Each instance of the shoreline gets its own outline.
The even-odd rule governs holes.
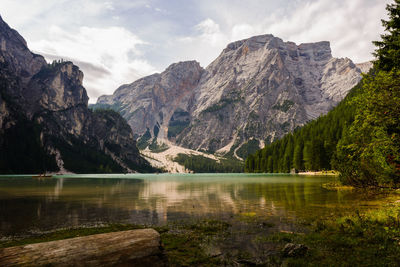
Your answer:
[[[334,176],[338,176],[339,174],[338,172],[334,171],[309,171],[305,172],[300,172],[296,174],[301,175],[319,175]]]
[[[86,236],[147,228],[153,228],[159,233],[165,259],[171,266],[194,265],[222,266],[220,265],[237,266],[238,262],[252,266],[259,265],[268,266],[297,265],[295,266],[318,265],[336,266],[341,264],[358,266],[365,262],[364,257],[356,257],[352,255],[362,255],[371,261],[374,266],[383,263],[390,266],[397,262],[397,256],[400,251],[398,241],[399,225],[393,224],[393,220],[400,210],[399,202],[388,198],[377,206],[371,206],[371,209],[342,213],[314,218],[306,218],[296,223],[296,229],[291,230],[281,229],[277,223],[269,217],[260,217],[252,213],[239,213],[232,217],[222,218],[211,218],[194,219],[179,223],[173,222],[163,225],[106,224],[101,226],[68,228],[23,238],[10,238],[6,240],[0,240],[0,250],[12,247]],[[380,244],[382,239],[385,241],[382,249]],[[237,241],[245,239],[247,243]],[[343,250],[343,246],[351,248]]]

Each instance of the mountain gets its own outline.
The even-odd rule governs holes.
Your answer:
[[[145,136],[147,141],[157,136],[159,141],[165,140],[190,149],[238,156],[238,152],[244,156],[266,143],[276,139],[328,111],[339,103],[346,95],[361,79],[361,72],[369,68],[369,63],[357,66],[348,58],[343,59],[333,58],[329,42],[308,43],[297,45],[292,42],[285,42],[272,35],[261,35],[229,44],[222,52],[205,70],[196,62],[192,61],[173,64],[160,74],[155,74],[118,88],[113,95],[99,97],[96,107],[110,107],[119,112],[127,121],[137,136]]]
[[[195,88],[199,83],[199,81],[204,71],[197,62],[193,61],[174,63],[166,69],[163,73],[151,75],[138,80],[131,84],[119,87],[112,96],[103,96],[99,97],[96,107],[111,107],[121,113],[131,126],[134,133],[138,136],[143,135],[148,129],[154,137],[158,132],[160,137],[167,137],[167,131],[169,122],[177,118],[184,118],[188,117],[187,110],[188,103],[190,102]]]
[[[362,82],[352,89],[343,101],[326,114],[308,123],[302,127],[267,145],[253,154],[248,155],[245,162],[245,172],[284,173],[288,173],[294,170],[298,171],[313,170],[311,171],[328,170],[332,170],[336,160],[337,149],[337,145],[354,120],[355,114],[355,105],[351,102],[362,93]]]
[[[116,112],[99,110],[95,112],[88,109],[88,97],[85,89],[82,85],[83,73],[71,62],[54,62],[48,65],[42,56],[32,53],[28,48],[26,41],[14,30],[9,27],[0,17],[0,173],[36,173],[45,171],[100,172],[151,171],[152,167],[140,155],[130,127],[122,117]]]

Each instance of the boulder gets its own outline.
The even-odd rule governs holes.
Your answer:
[[[308,251],[308,247],[302,244],[287,243],[283,249],[282,250],[283,256],[286,257],[300,257],[304,256],[307,252]]]

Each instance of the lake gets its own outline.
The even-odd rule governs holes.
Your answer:
[[[239,215],[256,216],[273,222],[280,221],[277,225],[281,230],[290,230],[296,221],[315,216],[327,216],[346,211],[374,206],[380,201],[351,191],[338,192],[325,190],[321,185],[334,180],[333,176],[311,176],[264,174],[142,174],[99,175],[63,175],[40,179],[29,176],[0,176],[0,234],[4,236],[18,234],[25,234],[67,227],[90,226],[112,223],[123,223],[157,225],[180,221],[207,218],[227,218]]]

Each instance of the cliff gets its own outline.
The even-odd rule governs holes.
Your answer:
[[[285,42],[272,35],[261,35],[229,44],[222,52],[204,71],[197,62],[181,62],[170,66],[166,71],[143,78],[129,85],[124,85],[117,89],[113,95],[99,97],[97,107],[105,106],[110,107],[121,113],[126,119],[137,136],[150,136],[188,148],[233,155],[243,146],[242,150],[255,149],[270,141],[274,140],[315,118],[326,113],[343,99],[351,88],[361,80],[361,72],[368,69],[368,64],[356,65],[348,58],[333,58],[329,42],[308,43],[297,45],[292,42]]]
[[[71,62],[55,62],[48,65],[42,56],[34,54],[29,50],[25,41],[17,32],[9,27],[0,17],[0,151],[0,173],[34,173],[46,171],[101,172],[146,171],[153,170],[150,166],[140,155],[131,129],[120,115],[109,111],[92,112],[88,107],[88,97],[85,89],[82,85],[83,73]]]

